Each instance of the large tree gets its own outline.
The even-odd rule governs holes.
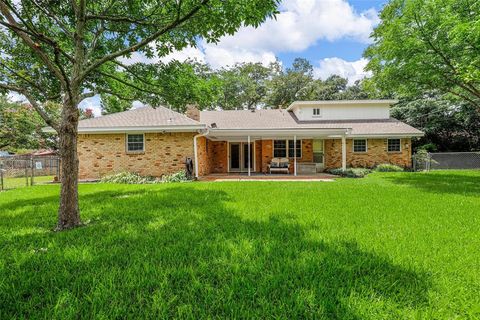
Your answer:
[[[263,101],[267,93],[268,89],[266,84],[272,73],[272,65],[268,66],[264,66],[260,63],[237,63],[232,67],[220,69],[217,73],[221,86],[221,96],[217,103],[219,107],[225,110],[234,109],[254,109],[263,106]]]
[[[74,0],[66,1],[40,0],[0,0],[0,87],[5,91],[14,91],[25,96],[32,106],[59,135],[59,148],[61,160],[61,188],[57,230],[72,228],[81,224],[78,202],[78,178],[77,131],[79,116],[79,103],[84,99],[99,94],[115,96],[120,99],[132,101],[146,97],[157,97],[160,93],[150,79],[147,68],[133,68],[121,62],[121,57],[130,57],[134,54],[144,54],[148,57],[165,55],[174,50],[195,44],[199,37],[214,43],[227,33],[232,34],[242,25],[257,26],[275,13],[278,0]],[[55,101],[63,104],[59,121],[48,116],[44,108],[46,101]]]
[[[292,102],[298,99],[298,93],[306,88],[313,80],[313,67],[307,59],[301,58],[296,58],[292,64],[292,66],[284,70],[278,62],[273,67],[273,74],[268,83],[269,92],[265,100],[268,105],[278,108],[285,108]]]
[[[364,55],[370,60],[367,69],[373,72],[372,82],[386,94],[395,93],[397,97],[408,96],[418,97],[430,90],[434,90],[454,95],[475,106],[480,110],[480,1],[462,0],[391,0],[384,8],[380,14],[381,22],[375,29],[373,33],[373,43],[366,51]]]

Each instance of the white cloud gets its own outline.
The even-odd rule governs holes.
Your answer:
[[[370,34],[379,20],[376,10],[370,9],[359,13],[345,0],[284,0],[280,7],[280,12],[275,19],[269,19],[256,29],[252,27],[242,27],[233,35],[223,36],[217,44],[208,43],[199,40],[198,47],[188,47],[180,51],[176,51],[159,60],[169,62],[175,59],[183,62],[189,58],[208,63],[215,68],[230,66],[238,62],[259,62],[266,64],[275,61],[276,54],[283,52],[300,52],[314,45],[321,40],[333,41],[345,38],[364,43],[368,43]],[[159,59],[150,59],[139,53],[134,53],[130,59],[121,58],[125,63],[144,62],[155,62]]]
[[[238,32],[233,35],[223,37],[217,46],[224,48],[240,48],[252,50],[258,50],[279,52],[292,51],[296,52],[304,50],[313,45],[320,40],[334,41],[343,38],[347,38],[365,43],[369,42],[369,36],[379,19],[376,11],[372,9],[359,13],[345,0],[284,0],[280,8],[281,12],[277,15],[276,19],[269,19],[257,29],[250,27],[241,28]]]
[[[314,76],[323,80],[327,78],[332,75],[339,75],[343,77],[348,79],[351,86],[355,81],[362,79],[371,75],[370,73],[364,70],[368,62],[368,60],[364,58],[358,59],[360,60],[350,62],[337,57],[330,58],[326,58],[319,61],[319,66],[314,68]]]

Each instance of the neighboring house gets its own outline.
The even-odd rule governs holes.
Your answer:
[[[421,131],[390,117],[389,106],[397,101],[389,100],[356,100],[352,101],[308,101],[294,102],[286,109],[219,111],[199,111],[192,107],[183,115],[163,107],[146,107],[86,120],[79,121],[78,151],[80,166],[80,179],[99,178],[112,172],[129,171],[152,176],[159,176],[184,169],[186,157],[194,159],[196,175],[201,176],[213,173],[267,173],[272,158],[289,158],[289,173],[296,174],[318,172],[328,168],[371,167],[381,163],[390,163],[405,167],[411,167],[411,138],[424,135]]]

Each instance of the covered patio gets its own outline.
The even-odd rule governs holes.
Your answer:
[[[246,173],[228,173],[226,174],[209,174],[198,178],[199,181],[322,181],[326,182],[335,181],[333,180],[339,176],[337,176],[325,173],[321,173],[304,175],[281,174],[275,174],[253,173],[249,175]]]
[[[260,129],[223,129],[209,128],[203,133],[196,136],[194,140],[195,156],[195,174],[198,179],[240,179],[244,180],[250,177],[256,179],[272,179],[276,180],[291,179],[298,176],[298,179],[328,179],[332,176],[326,177],[323,171],[325,163],[325,140],[334,140],[341,141],[341,159],[342,167],[346,170],[346,139],[350,130],[343,128],[315,129],[310,128]],[[285,173],[281,174],[272,173],[270,168],[273,159],[288,159],[288,167]]]

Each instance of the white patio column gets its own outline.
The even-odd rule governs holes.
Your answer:
[[[297,176],[297,166],[296,149],[296,135],[294,135],[294,176]],[[288,153],[288,150],[287,151]]]
[[[250,157],[251,151],[250,140],[251,142],[250,135],[248,135],[248,176],[251,176],[251,161]]]
[[[342,170],[346,171],[346,137],[344,136],[342,136]]]

